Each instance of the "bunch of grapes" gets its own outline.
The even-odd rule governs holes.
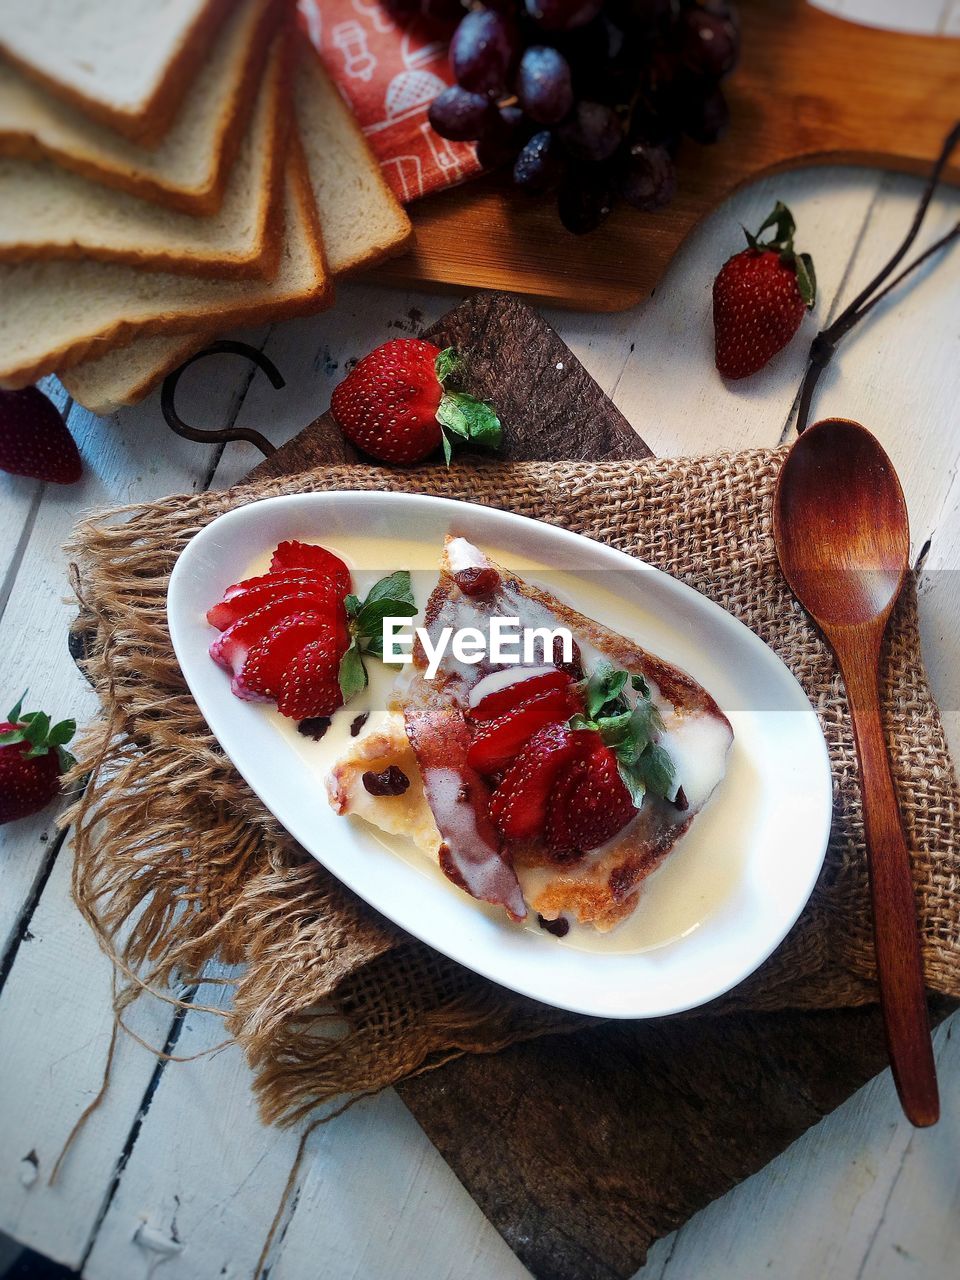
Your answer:
[[[450,42],[450,58],[456,84],[435,97],[429,111],[431,126],[444,138],[474,144],[484,168],[510,167],[515,186],[532,193],[555,192],[561,222],[577,235],[597,228],[619,197],[640,210],[652,211],[668,205],[676,190],[675,154],[683,134],[702,144],[717,142],[728,124],[729,111],[720,83],[735,67],[739,54],[739,20],[729,0],[480,0],[392,0],[398,8],[418,10],[450,23],[460,17]]]

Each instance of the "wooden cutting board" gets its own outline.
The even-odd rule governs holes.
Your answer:
[[[398,1086],[401,1097],[491,1222],[538,1280],[627,1280],[643,1262],[649,1245],[764,1165],[886,1066],[881,1019],[876,1008],[822,1012],[678,1018],[609,1024],[568,1036],[537,1040],[492,1056],[468,1056]],[[455,344],[466,360],[464,385],[495,403],[505,424],[505,453],[515,460],[643,459],[652,453],[549,326],[515,297],[475,296],[447,315],[425,335],[441,345]],[[323,463],[356,459],[327,413],[253,471],[252,477],[291,474]],[[944,1000],[931,1011],[936,1022],[954,1007]]]
[[[499,174],[435,195],[410,207],[417,239],[413,252],[377,269],[379,279],[407,286],[445,286],[509,290],[552,304],[599,311],[625,310],[649,295],[691,229],[739,186],[765,174],[812,164],[859,163],[918,173],[926,171],[960,112],[960,39],[918,36],[859,26],[815,9],[804,0],[737,0],[744,26],[741,64],[727,84],[732,126],[720,144],[704,148],[685,140],[679,156],[679,191],[669,209],[646,215],[621,205],[599,231],[580,238],[561,228],[552,199],[527,198]],[[946,174],[951,181],[960,183],[960,156]]]

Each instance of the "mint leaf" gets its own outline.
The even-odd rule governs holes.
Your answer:
[[[354,640],[341,659],[339,670],[339,682],[343,698],[345,703],[366,687],[367,681],[367,675],[356,640]]]
[[[405,600],[388,598],[365,603],[357,618],[357,635],[363,639],[382,638],[382,620],[387,617],[413,617],[418,611],[416,604]]]
[[[588,717],[596,719],[604,705],[619,697],[627,681],[627,673],[616,669],[611,663],[602,660],[581,688]]]
[[[368,605],[373,602],[385,598],[406,601],[413,605],[414,601],[411,586],[410,573],[406,570],[399,570],[378,580],[368,592],[364,605]]]

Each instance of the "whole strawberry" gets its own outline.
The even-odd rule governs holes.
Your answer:
[[[749,247],[729,259],[720,270],[713,287],[713,309],[715,333],[716,367],[725,378],[739,379],[756,372],[790,341],[799,328],[805,312],[814,307],[816,291],[815,272],[810,254],[796,254],[793,241],[795,222],[788,208],[779,201],[755,236],[745,231]],[[773,238],[761,242],[763,231],[773,228]]]
[[[41,810],[55,798],[60,789],[60,774],[73,765],[74,759],[64,748],[73,736],[76,728],[75,720],[66,720],[52,726],[48,716],[42,712],[21,713],[23,697],[9,713],[7,721],[0,724],[0,825],[29,816]]]
[[[362,359],[332,395],[332,413],[347,439],[365,453],[383,462],[405,464],[418,462],[442,446],[447,464],[452,457],[452,437],[495,449],[501,440],[501,424],[493,408],[464,393],[446,390],[443,384],[458,365],[453,349],[442,350],[421,339],[395,339],[379,347]]]
[[[68,431],[61,414],[47,396],[35,386],[15,391],[0,390],[0,469],[9,473],[49,482],[68,484],[76,482],[81,477],[82,465],[77,446]]]

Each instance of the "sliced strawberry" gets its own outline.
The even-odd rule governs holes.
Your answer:
[[[315,613],[285,616],[251,647],[242,667],[231,683],[231,689],[237,697],[252,700],[275,699],[279,693],[283,675],[301,649],[321,636],[330,626],[330,622]]]
[[[307,569],[316,571],[332,579],[341,595],[345,595],[350,589],[350,572],[347,566],[338,556],[319,545],[305,543],[293,540],[280,543],[275,550],[270,565],[270,572],[294,569]]]
[[[251,578],[228,587],[221,602],[211,608],[206,615],[209,623],[222,631],[240,618],[280,596],[301,592],[315,596],[319,602],[334,603],[338,598],[337,588],[331,579],[320,574],[304,570],[297,570]]]
[[[568,689],[572,683],[570,675],[560,670],[552,670],[532,675],[524,675],[522,668],[518,668],[516,681],[489,694],[470,710],[470,716],[474,721],[483,722],[498,718],[528,699],[543,692],[554,689]]]
[[[233,674],[239,673],[252,647],[260,640],[282,619],[292,615],[320,614],[316,596],[301,592],[277,596],[252,612],[241,617],[220,634],[211,644],[209,650],[210,655],[216,663]],[[329,606],[324,605],[324,613],[328,612]]]
[[[526,839],[543,834],[547,819],[550,794],[560,770],[577,758],[587,756],[597,735],[587,730],[572,731],[564,723],[552,723],[534,733],[510,767],[491,798],[490,815],[502,835],[508,839]]]
[[[336,627],[331,623],[318,638],[312,641],[297,653],[283,674],[278,699],[278,709],[282,714],[298,721],[321,716],[330,716],[344,702],[339,680],[340,659],[346,647],[338,636]]]
[[[547,822],[547,841],[552,853],[561,858],[595,849],[610,840],[632,820],[636,812],[631,796],[620,777],[616,756],[597,734],[588,756],[575,760],[562,771],[550,799],[550,810]]]
[[[546,724],[567,719],[571,713],[570,699],[565,689],[549,689],[522,702],[505,714],[480,726],[468,751],[467,762],[480,772],[488,775],[506,768],[534,733]]]

